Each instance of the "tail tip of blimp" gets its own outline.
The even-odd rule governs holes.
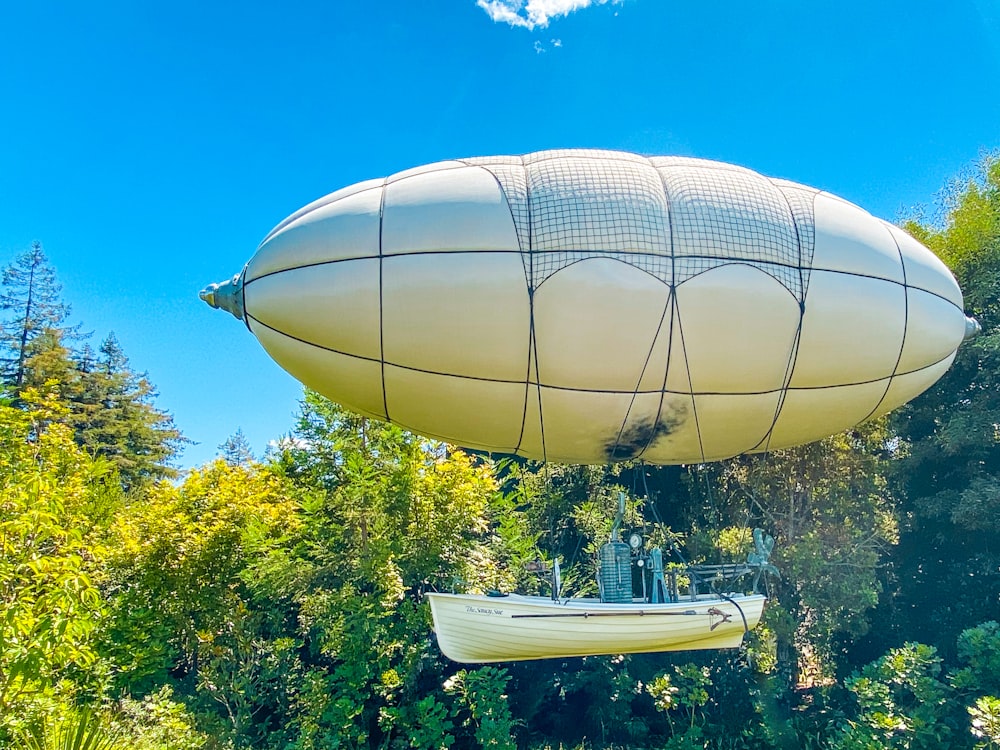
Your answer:
[[[979,335],[982,331],[982,327],[978,320],[970,316],[966,316],[965,325],[965,334],[963,340],[967,341]]]
[[[230,312],[233,316],[242,321],[244,317],[242,274],[237,274],[231,279],[217,283],[212,283],[199,293],[199,297],[213,308],[220,309]]]

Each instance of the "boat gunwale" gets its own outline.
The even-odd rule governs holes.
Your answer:
[[[643,611],[651,614],[655,612],[682,612],[689,609],[705,606],[726,605],[761,602],[761,607],[768,598],[762,594],[726,593],[725,597],[712,594],[700,594],[696,600],[682,598],[675,602],[651,603],[643,600],[628,602],[604,602],[591,598],[569,598],[556,600],[541,596],[529,596],[511,593],[499,596],[442,592],[426,592],[424,596],[430,601],[434,598],[455,603],[462,601],[502,608],[505,601],[514,606],[535,609],[547,608],[556,609],[583,610],[592,609],[601,613],[630,615]],[[700,612],[696,614],[707,614],[707,612]]]

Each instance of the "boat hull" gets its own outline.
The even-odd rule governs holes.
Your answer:
[[[573,599],[556,602],[546,598],[511,595],[496,597],[466,594],[428,593],[439,646],[448,658],[460,663],[479,663],[631,653],[733,648],[741,644],[744,633],[758,624],[765,600],[763,595],[733,596],[732,602],[713,597],[663,604],[636,603],[628,604],[601,603],[595,600]]]

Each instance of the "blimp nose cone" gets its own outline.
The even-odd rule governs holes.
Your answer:
[[[238,319],[242,321],[244,317],[243,292],[242,274],[237,274],[231,279],[221,282],[211,284],[199,293],[200,298],[213,308],[226,310]]]
[[[965,328],[964,341],[967,341],[975,337],[981,333],[982,329],[981,325],[976,318],[967,316],[965,322]]]

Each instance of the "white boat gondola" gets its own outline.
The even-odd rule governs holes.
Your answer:
[[[766,597],[757,593],[762,574],[778,574],[768,561],[775,540],[758,529],[753,530],[754,549],[743,563],[720,565],[690,565],[684,569],[689,591],[681,595],[677,571],[666,572],[660,547],[645,549],[642,534],[633,532],[625,544],[619,532],[625,509],[625,495],[620,493],[618,510],[609,541],[599,549],[597,581],[601,598],[562,598],[558,558],[549,568],[537,560],[530,569],[536,572],[551,572],[552,597],[494,593],[489,595],[427,592],[439,646],[447,657],[462,664],[633,653],[728,648],[740,647],[744,635],[759,623]],[[734,583],[752,577],[753,594],[736,593]],[[642,598],[634,598],[634,573],[641,582]]]
[[[709,594],[700,595],[693,601],[689,599],[658,604],[646,602],[608,603],[593,599],[569,599],[556,601],[549,598],[517,595],[489,596],[467,594],[427,593],[439,646],[447,657],[457,662],[476,663],[630,653],[729,648],[739,647],[745,633],[759,622],[765,600],[763,595],[734,594],[726,598]]]

